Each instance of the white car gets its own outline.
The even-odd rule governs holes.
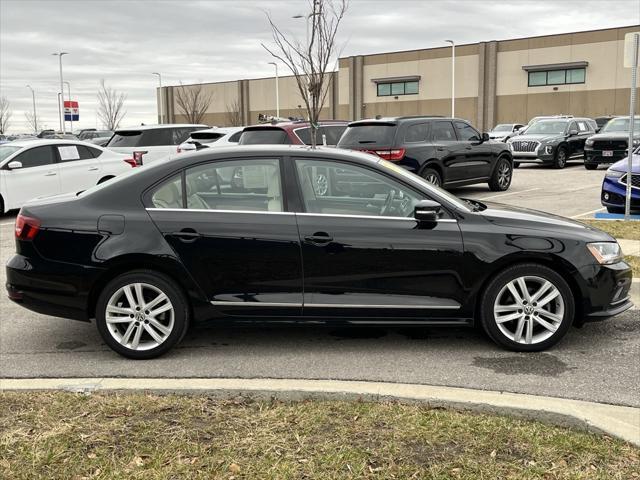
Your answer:
[[[525,125],[516,123],[514,124],[498,124],[490,131],[488,132],[490,140],[505,141],[521,130]]]
[[[37,139],[31,140],[15,141],[0,145],[0,213],[19,208],[25,203],[33,198],[50,196],[83,190],[130,170],[137,165],[130,156],[116,153],[86,142],[54,139]]]
[[[177,149],[177,153],[199,150],[205,148],[237,145],[244,127],[214,127],[209,129],[194,131],[187,140],[179,145]]]
[[[135,127],[117,129],[105,147],[116,152],[130,155],[137,160],[139,165],[148,164],[163,158],[169,158],[177,153],[177,147],[186,140],[192,132],[208,128],[208,125],[196,124],[168,124],[164,125],[146,125]]]

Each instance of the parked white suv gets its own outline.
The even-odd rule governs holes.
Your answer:
[[[116,152],[131,155],[142,164],[147,164],[163,158],[169,158],[177,153],[177,147],[187,139],[193,131],[205,129],[208,125],[196,124],[168,124],[164,125],[146,125],[136,127],[117,129],[105,147]]]
[[[133,159],[126,155],[116,153],[83,141],[37,139],[33,140],[15,141],[0,145],[0,213],[19,208],[25,203],[33,198],[51,196],[64,193],[81,191],[128,171],[136,165]]]
[[[214,127],[209,129],[194,131],[187,140],[179,145],[177,149],[177,153],[199,150],[203,148],[219,147],[224,146],[237,145],[244,127]]]

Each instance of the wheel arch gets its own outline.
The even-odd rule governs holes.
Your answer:
[[[441,180],[444,185],[445,179],[444,171],[438,159],[432,158],[425,162],[422,166],[419,171],[419,175],[422,177],[425,170],[429,168],[436,170],[440,176]]]

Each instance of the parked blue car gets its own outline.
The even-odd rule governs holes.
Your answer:
[[[610,166],[603,181],[601,193],[601,204],[606,207],[608,212],[613,213],[624,213],[627,181],[627,172],[628,158],[624,158]],[[631,181],[631,211],[640,211],[640,148],[636,148],[633,153],[633,157]]]

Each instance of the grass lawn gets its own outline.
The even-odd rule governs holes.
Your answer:
[[[640,221],[607,220],[587,220],[579,219],[579,221],[604,231],[616,238],[620,238],[636,240],[640,240]]]
[[[0,478],[93,479],[137,478],[152,479],[348,479],[353,478],[390,479],[640,479],[640,450],[615,439],[503,417],[456,412],[413,405],[329,401],[289,403],[216,400],[206,396],[163,396],[139,394],[1,393],[0,398]]]

